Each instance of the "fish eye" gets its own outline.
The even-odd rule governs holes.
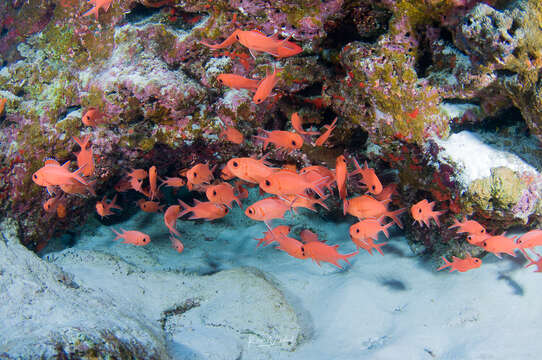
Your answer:
[[[220,78],[218,78],[218,81],[221,83],[223,83],[223,80]]]
[[[197,173],[195,171],[193,174],[194,177],[197,177]]]
[[[485,231],[485,229],[481,229],[481,233],[484,233]]]
[[[359,233],[359,229],[356,229],[356,233]]]
[[[305,256],[305,251],[303,246],[301,246],[301,249],[300,247],[303,256]]]
[[[238,167],[239,166],[237,162],[235,161],[232,163],[234,167]]]
[[[376,186],[374,184],[372,187],[372,190],[375,190],[376,188]]]
[[[236,40],[239,41],[239,35],[235,35]]]
[[[248,210],[249,214],[253,214],[253,210],[251,209]]]
[[[479,261],[479,259],[475,259],[475,262],[478,263]]]
[[[265,185],[267,186],[271,186],[271,184],[269,180],[265,180]]]
[[[419,213],[422,213],[422,209],[420,207],[418,210]]]
[[[217,195],[216,191],[213,191],[213,196],[216,196]]]
[[[292,145],[295,146],[296,146],[296,144],[295,140],[292,140]]]
[[[483,244],[484,247],[487,247],[487,242],[484,241]]]
[[[226,208],[224,208],[224,212],[227,214],[228,213],[228,209]]]
[[[37,179],[37,175],[35,173],[33,176],[34,179]]]

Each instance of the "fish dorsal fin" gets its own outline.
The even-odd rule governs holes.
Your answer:
[[[46,159],[45,161],[45,165],[56,165],[60,166],[59,162],[57,160],[53,159]]]
[[[66,161],[62,166],[63,169],[64,167],[67,171],[69,168],[69,164],[70,166],[71,161]]]
[[[202,202],[196,199],[193,199],[194,203],[194,205],[198,205],[198,204],[202,203]]]

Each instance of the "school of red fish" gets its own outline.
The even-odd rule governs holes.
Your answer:
[[[337,157],[334,170],[318,164],[298,170],[289,166],[281,168],[273,167],[266,159],[267,155],[262,158],[251,157],[231,158],[221,170],[219,179],[215,177],[216,165],[212,169],[208,163],[200,163],[179,172],[178,176],[161,178],[155,165],[146,169],[132,169],[114,187],[117,192],[132,190],[145,196],[136,203],[143,212],[164,212],[164,224],[169,231],[172,247],[180,253],[184,250],[181,233],[177,230],[177,220],[189,214],[188,220],[201,219],[210,221],[226,217],[234,202],[243,209],[242,201],[248,197],[247,187],[259,186],[260,194],[270,195],[246,207],[244,214],[252,220],[264,222],[267,230],[256,246],[278,243],[276,248],[298,259],[311,259],[317,263],[328,262],[342,269],[339,260],[347,261],[362,249],[372,255],[373,249],[384,255],[382,248],[387,242],[377,243],[380,232],[389,238],[388,229],[394,225],[403,228],[400,217],[407,209],[389,210],[389,205],[395,192],[395,184],[383,186],[374,170],[366,162],[361,167],[354,157],[350,161],[354,169],[350,172],[347,158],[343,154]],[[90,134],[81,139],[73,138],[81,150],[75,154],[78,170],[70,172],[70,160],[62,165],[54,159],[47,159],[42,167],[31,177],[37,185],[45,187],[53,196],[43,204],[44,210],[65,218],[66,210],[63,200],[64,194],[79,194],[96,196],[93,182],[86,179],[93,176],[95,168]],[[357,251],[347,254],[338,253],[338,245],[330,245],[308,229],[301,231],[299,240],[290,236],[290,227],[285,225],[272,227],[272,220],[283,219],[286,212],[296,213],[301,207],[317,212],[316,204],[328,210],[325,200],[334,194],[335,187],[342,202],[343,213],[359,220],[348,231]],[[457,234],[465,234],[467,242],[499,257],[504,253],[513,256],[518,249],[529,262],[527,266],[536,265],[536,272],[542,272],[542,256],[535,251],[535,247],[542,246],[542,230],[531,230],[519,238],[489,234],[481,224],[464,217],[462,222],[457,221],[449,228],[457,228]],[[222,49],[238,42],[249,49],[253,57],[262,51],[279,59],[302,53],[302,48],[288,39],[265,35],[258,31],[236,30],[220,44],[200,43],[212,49]],[[254,138],[263,141],[263,151],[271,144],[278,150],[288,153],[300,150],[305,142],[318,135],[312,146],[323,146],[331,135],[337,123],[337,117],[323,132],[303,130],[303,118],[297,112],[290,115],[292,131],[272,130]],[[253,103],[260,104],[270,96],[278,80],[278,70],[275,66],[273,71],[261,80],[247,78],[234,74],[221,74],[216,78],[221,84],[233,88],[254,91]],[[194,200],[192,207],[182,201],[165,209],[159,200],[162,196],[160,190],[163,186],[175,188],[186,186],[188,190],[204,193],[209,201]],[[440,227],[439,216],[445,212],[433,210],[435,203],[424,199],[410,207],[411,218],[421,226],[430,226],[431,219]],[[443,257],[444,265],[437,270],[448,268],[452,271],[464,272],[480,267],[483,261],[467,253],[464,259],[453,257],[452,262]],[[146,247],[151,241],[150,236],[140,231],[121,229],[122,233],[112,229],[116,236],[114,240],[122,239],[123,243]],[[96,108],[88,108],[82,119],[83,125],[93,128],[105,122],[105,115]],[[95,206],[97,214],[102,218],[115,214],[111,209],[122,210],[116,203],[117,195],[111,201],[104,197]],[[231,143],[240,144],[245,141],[243,134],[234,127],[224,125],[220,135]],[[366,194],[347,198],[347,183],[355,180],[366,190]],[[83,15],[97,14],[100,8],[107,10],[112,0],[89,0],[95,7]],[[233,184],[227,182],[236,179]]]

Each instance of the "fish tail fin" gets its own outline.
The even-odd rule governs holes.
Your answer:
[[[341,258],[345,261],[350,264],[349,260],[347,259],[354,256],[358,254],[359,252],[360,251],[355,251],[355,252],[348,254],[341,255]]]
[[[243,208],[242,203],[239,197],[240,196],[236,196],[234,199],[234,200],[238,205],[242,210]]]
[[[173,228],[169,228],[169,230],[170,234],[176,236],[180,238],[182,235],[174,228],[176,227],[171,227]],[[175,226],[175,224],[172,225]]]
[[[324,198],[320,199],[315,200],[315,203],[321,206],[327,210],[329,211],[329,207],[325,204],[324,200],[326,199]]]
[[[192,211],[193,207],[190,206],[181,200],[179,199],[178,201],[181,206],[183,209],[184,210],[179,213],[178,218],[179,218]]]
[[[381,248],[383,246],[387,244],[389,242],[382,242],[384,243],[374,244],[374,248],[383,256],[384,256],[384,254]]]
[[[361,174],[363,170],[359,164],[356,158],[354,157],[352,157],[353,161],[354,161],[354,165],[356,169],[357,170],[355,170],[348,174],[348,177],[355,176],[353,175]]]
[[[455,218],[454,219],[454,224],[452,224],[452,225],[447,228],[449,229],[453,229],[451,228],[458,227],[458,229],[461,225],[461,222],[459,221]]]
[[[314,181],[309,184],[309,188],[315,192],[320,198],[325,198],[325,196],[323,193],[322,189],[325,185],[323,184],[327,183],[327,180],[329,180],[329,176],[323,176],[318,179]]]
[[[382,230],[381,230],[385,235],[389,240],[389,234],[388,230],[392,225],[393,227],[394,221],[393,221],[389,223],[383,226],[382,225]]]
[[[94,14],[95,14],[96,19],[98,19],[98,12],[99,8],[96,6],[93,7],[93,8],[83,14],[82,16],[88,16]]]
[[[407,210],[405,209],[407,208],[402,208],[397,210],[389,212],[386,213],[386,216],[390,217],[397,226],[401,229],[403,229],[403,225],[398,216]]]
[[[345,198],[343,201],[343,215],[346,215],[349,205],[349,201]]]
[[[88,186],[89,185],[87,181],[80,175],[81,173],[88,164],[85,164],[82,166],[74,172],[72,173],[73,179],[77,181],[86,186]]]
[[[440,222],[438,218],[440,216],[446,213],[447,211],[448,210],[444,210],[440,211],[437,211],[433,213],[432,217],[435,221],[438,227],[439,225],[440,227]]]
[[[122,234],[118,232],[113,228],[110,229],[115,233],[116,237],[112,240],[115,241],[122,238]]]
[[[449,262],[443,255],[442,258],[445,264],[438,268],[437,271],[439,271],[447,267],[451,266],[451,262]]]

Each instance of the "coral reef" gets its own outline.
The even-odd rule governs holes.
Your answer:
[[[70,216],[63,218],[43,212],[42,205],[49,195],[32,183],[30,175],[43,165],[44,159],[52,157],[62,162],[75,159],[73,152],[78,149],[71,137],[89,135],[96,160],[95,189],[100,196],[111,193],[113,186],[129,168],[157,166],[160,176],[175,176],[178,171],[208,160],[220,167],[235,154],[248,156],[260,153],[259,143],[250,138],[260,130],[288,130],[291,114],[299,111],[307,126],[322,131],[338,116],[337,126],[325,147],[303,146],[302,151],[284,155],[272,150],[270,158],[278,164],[333,166],[336,156],[345,153],[370,161],[387,183],[399,182],[399,198],[393,200],[398,207],[414,203],[422,196],[438,201],[448,210],[444,222],[449,223],[454,215],[469,213],[501,229],[520,223],[533,226],[540,216],[538,167],[525,173],[504,162],[497,165],[484,176],[464,182],[465,168],[441,155],[447,137],[460,126],[472,126],[515,105],[532,135],[541,138],[540,68],[542,7],[536,0],[496,1],[327,0],[232,1],[139,1],[113,2],[107,11],[100,10],[98,17],[81,15],[91,7],[74,0],[0,4],[1,47],[0,97],[7,99],[0,130],[5,141],[0,142],[0,212],[17,218],[24,231],[23,243],[39,251],[50,236],[78,226],[93,212],[94,202],[83,196],[70,196],[65,199]],[[253,57],[243,45],[237,43],[223,49],[212,49],[199,42],[220,43],[237,29],[256,30],[295,42],[304,48],[301,55],[283,59],[260,53]],[[268,101],[255,105],[250,91],[224,88],[216,79],[220,73],[233,73],[253,79],[262,79],[275,67],[279,69],[278,82]],[[248,141],[236,146],[219,137],[222,124],[238,128]],[[94,128],[85,127],[80,119],[89,108],[98,108],[106,120]]]

